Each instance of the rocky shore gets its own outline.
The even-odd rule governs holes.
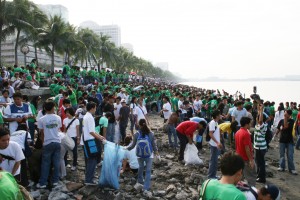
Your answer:
[[[120,190],[115,190],[108,188],[101,188],[97,186],[84,186],[84,160],[82,148],[79,148],[78,167],[77,171],[72,171],[67,167],[67,176],[66,180],[60,182],[58,186],[50,190],[46,189],[38,190],[33,186],[30,191],[35,200],[41,200],[96,200],[100,199],[117,200],[123,200],[160,199],[167,200],[171,199],[182,200],[194,200],[198,199],[198,190],[206,179],[209,159],[209,152],[208,145],[204,143],[202,151],[198,153],[200,157],[204,162],[203,166],[185,166],[184,164],[177,162],[177,152],[168,147],[168,139],[167,134],[163,132],[163,128],[162,117],[151,113],[150,118],[151,127],[155,134],[160,154],[162,159],[160,163],[154,163],[152,171],[152,195],[144,196],[142,192],[134,189],[136,178],[132,173],[126,172],[120,176]],[[267,168],[267,183],[271,183],[276,185],[281,189],[282,200],[293,200],[300,199],[300,194],[298,176],[291,175],[287,172],[277,172],[278,162],[278,142],[273,141],[271,145],[271,148],[267,154],[266,159],[268,164]],[[299,172],[299,150],[295,154],[295,160],[296,168]],[[99,178],[101,166],[96,169],[96,178]],[[262,186],[258,184],[258,188]],[[220,175],[220,170],[217,174]]]

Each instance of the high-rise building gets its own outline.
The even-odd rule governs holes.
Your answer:
[[[117,25],[105,25],[101,26],[96,23],[97,22],[90,21],[86,21],[80,24],[80,28],[88,28],[95,32],[95,33],[100,35],[101,33],[110,37],[110,39],[109,40],[115,44],[118,48],[121,44],[121,30],[119,26]]]
[[[56,15],[61,16],[64,21],[67,22],[69,21],[69,16],[68,9],[65,7],[61,5],[53,5],[47,4],[49,5],[43,5],[39,4],[38,6],[48,17]]]

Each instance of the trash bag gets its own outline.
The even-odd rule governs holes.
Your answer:
[[[115,133],[114,140],[116,144],[119,144],[120,138],[120,129],[119,122],[116,122],[115,125]]]
[[[185,149],[184,156],[185,165],[202,165],[203,163],[203,161],[199,158],[198,154],[198,150],[196,146],[193,144],[187,144]]]
[[[99,180],[99,182],[100,186],[104,187],[108,187],[116,189],[119,189],[119,182],[120,170],[122,166],[122,161],[124,157],[125,151],[122,147],[114,143],[107,141],[104,145],[104,157],[102,165],[101,174]]]

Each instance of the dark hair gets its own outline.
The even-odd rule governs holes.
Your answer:
[[[34,106],[37,110],[38,104],[38,100],[40,97],[41,96],[37,96],[33,97],[33,98],[30,103],[33,105],[34,105]]]
[[[6,128],[2,127],[4,128],[0,127],[0,137],[2,137],[6,135],[10,135],[10,131]]]
[[[252,110],[252,105],[249,104],[245,106],[245,108],[248,112],[251,108]]]
[[[220,166],[222,174],[222,175],[227,176],[232,176],[238,172],[239,170],[244,169],[245,166],[244,161],[241,156],[238,155],[233,153],[234,152],[230,152],[225,154],[224,155],[222,159],[221,158]]]
[[[144,137],[146,135],[144,134],[149,134],[151,132],[148,126],[147,127],[147,123],[145,119],[140,119],[139,122],[140,129],[142,134],[143,134]]]
[[[106,118],[112,117],[112,113],[110,112],[106,112],[105,115]]]
[[[165,96],[162,98],[165,98],[168,103],[170,101],[169,98],[170,97]]]
[[[17,131],[21,130],[28,131],[28,128],[26,123],[21,123],[19,124],[18,125],[18,126],[16,130]]]
[[[243,127],[247,124],[250,124],[251,120],[249,117],[242,117],[240,120],[241,127]]]
[[[6,87],[10,84],[8,82],[4,82],[3,85],[3,87]]]
[[[132,137],[129,135],[127,135],[124,139],[124,146],[128,146],[132,140]]]
[[[63,94],[63,96],[69,96],[69,93],[66,91],[64,91]]]
[[[292,115],[292,110],[288,109],[287,111],[286,109],[286,113],[289,115]]]
[[[28,102],[29,99],[27,95],[22,95],[22,99],[27,102]]]
[[[70,99],[63,99],[63,103],[62,101],[63,105],[66,104],[70,104],[71,103]]]
[[[202,124],[204,130],[206,128],[207,124],[205,121],[200,121],[199,124]]]
[[[49,102],[45,102],[44,107],[46,111],[50,111],[55,107],[55,103],[50,101]]]
[[[75,116],[75,112],[73,108],[71,106],[70,108],[66,108],[65,111],[65,113],[69,113],[71,116]]]
[[[236,132],[237,130],[238,122],[237,121],[233,121],[233,123],[232,121],[230,127],[232,131],[232,132]]]
[[[17,92],[13,94],[13,99],[17,98],[21,98],[22,100],[23,97],[21,93],[19,92]]]
[[[214,120],[219,114],[220,116],[220,111],[219,110],[215,110],[214,112],[213,110],[212,117]]]
[[[87,111],[89,111],[94,108],[96,107],[96,103],[95,103],[91,101],[90,103],[89,101],[86,107]]]
[[[9,91],[7,90],[3,90],[2,93],[2,95],[7,92],[9,95]]]
[[[134,103],[134,101],[136,98],[137,97],[132,97],[131,102],[132,103]]]

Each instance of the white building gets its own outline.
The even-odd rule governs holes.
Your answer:
[[[90,21],[86,21],[82,23],[81,23],[79,27],[82,28],[88,28],[95,32],[95,33],[100,35],[101,33],[110,37],[110,39],[109,40],[115,44],[118,48],[121,44],[121,30],[119,26],[117,25],[105,25],[101,26],[96,23],[97,22]]]
[[[61,5],[53,5],[49,4],[47,5],[43,5],[39,4],[38,6],[48,17],[57,15],[62,17],[62,19],[66,22],[70,21],[69,20],[69,13],[67,8]]]
[[[159,62],[155,64],[155,67],[158,67],[163,70],[168,70],[169,69],[168,62]]]

